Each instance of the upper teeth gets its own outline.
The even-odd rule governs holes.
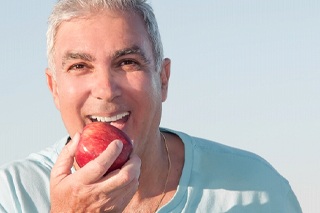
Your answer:
[[[95,119],[100,122],[113,122],[119,120],[124,117],[130,114],[127,112],[126,112],[110,117],[105,117],[95,116],[91,116],[92,119]]]

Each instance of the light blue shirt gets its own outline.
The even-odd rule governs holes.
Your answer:
[[[223,212],[234,213],[301,213],[302,211],[298,202],[287,180],[282,177],[270,164],[260,157],[252,153],[230,147],[210,141],[190,136],[186,134],[174,131],[183,141],[185,149],[185,162],[181,178],[176,192],[172,200],[160,209],[158,213],[174,212],[178,213],[201,212],[219,213]]]
[[[214,213],[227,212],[231,213],[238,212],[244,213],[257,212],[262,213],[266,212],[271,213],[300,213],[302,212],[298,202],[287,181],[269,164],[264,160],[256,155],[248,152],[229,147],[210,141],[193,137],[183,133],[166,129],[161,129],[176,134],[182,139],[185,149],[185,163],[179,185],[175,194],[171,201],[157,211],[160,213],[177,212],[210,212]],[[54,145],[38,153],[32,154],[24,160],[12,162],[0,168],[0,212],[50,212],[49,184],[50,172],[61,150],[66,142],[67,136]]]

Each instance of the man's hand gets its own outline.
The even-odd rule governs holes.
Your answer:
[[[78,132],[73,138],[73,140],[64,147],[53,168],[51,173],[50,186],[51,212],[121,212],[130,201],[137,190],[139,185],[138,180],[140,173],[140,169],[141,163],[140,159],[137,155],[132,154],[128,162],[119,170],[114,171],[105,176],[104,175],[108,169],[120,153],[122,149],[122,142],[118,141],[113,141],[104,152],[99,155],[95,160],[91,161],[82,168],[71,174],[71,169],[74,162],[74,157],[80,136]]]

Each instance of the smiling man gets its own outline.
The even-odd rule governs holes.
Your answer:
[[[180,212],[301,212],[299,204],[287,181],[263,159],[251,153],[222,145],[211,141],[190,136],[184,133],[159,127],[162,113],[162,104],[167,98],[170,69],[170,60],[163,57],[162,45],[155,18],[150,6],[143,0],[60,0],[54,8],[49,20],[47,37],[49,66],[46,71],[47,82],[57,108],[60,112],[65,126],[69,134],[52,146],[38,153],[31,154],[28,158],[2,166],[0,172],[0,211],[9,212]],[[125,132],[133,142],[133,152],[125,165],[121,168],[105,176],[106,172],[121,151],[122,143],[116,140],[98,157],[80,169],[74,160],[77,145],[83,128],[91,122],[107,122]]]

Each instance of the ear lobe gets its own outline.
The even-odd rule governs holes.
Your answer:
[[[56,81],[54,75],[51,70],[47,68],[46,70],[46,74],[47,84],[50,91],[53,97],[54,101],[55,104],[57,109],[60,110],[59,97],[59,95]]]
[[[163,103],[167,98],[168,90],[169,79],[170,77],[171,65],[171,60],[169,58],[165,58],[163,61],[162,68],[160,75],[161,81],[162,99]]]

